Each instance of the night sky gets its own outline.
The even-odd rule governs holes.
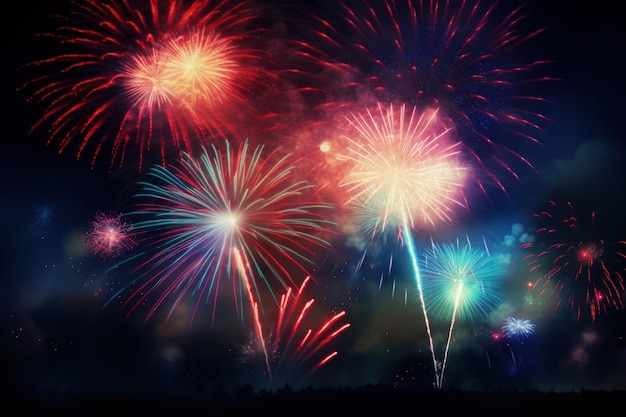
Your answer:
[[[97,213],[120,215],[134,238],[130,213],[150,197],[138,197],[151,165],[161,166],[159,151],[151,148],[138,168],[139,151],[130,144],[124,164],[111,164],[109,139],[92,165],[93,145],[103,136],[101,131],[89,139],[86,154],[77,160],[77,138],[60,153],[59,139],[49,142],[47,125],[29,131],[46,109],[28,99],[37,89],[21,86],[37,77],[74,82],[101,75],[97,70],[116,71],[104,65],[63,74],[55,64],[21,68],[28,63],[66,52],[58,41],[33,36],[54,30],[59,22],[50,18],[76,9],[59,0],[38,8],[20,1],[4,4],[3,150],[2,259],[2,365],[11,384],[29,392],[104,390],[129,394],[162,393],[184,395],[219,386],[251,385],[256,388],[301,387],[350,387],[368,384],[424,388],[433,387],[435,374],[425,321],[405,239],[400,243],[394,233],[368,241],[351,234],[331,175],[310,166],[321,158],[320,144],[342,130],[325,121],[317,106],[326,99],[330,104],[345,101],[333,115],[359,111],[359,98],[341,96],[343,90],[327,83],[342,81],[316,72],[320,62],[336,60],[361,71],[354,77],[361,82],[370,66],[360,61],[353,44],[373,45],[370,52],[384,57],[389,50],[359,39],[328,5],[300,2],[259,2],[261,32],[244,40],[267,53],[258,70],[243,69],[238,82],[258,72],[263,80],[231,103],[219,105],[225,127],[256,126],[230,138],[233,144],[248,134],[253,145],[267,142],[267,149],[288,150],[305,157],[302,172],[314,184],[325,184],[316,196],[335,206],[326,219],[337,223],[325,237],[330,247],[312,249],[311,280],[298,304],[315,299],[302,327],[318,328],[335,314],[346,311],[333,326],[351,325],[326,342],[313,342],[311,358],[299,358],[297,349],[288,350],[268,368],[260,351],[249,344],[257,338],[245,293],[233,298],[233,283],[224,278],[219,295],[200,302],[193,316],[194,295],[182,301],[168,320],[171,297],[144,321],[162,287],[132,311],[122,305],[129,293],[123,289],[139,278],[135,265],[147,276],[160,271],[141,262],[158,262],[159,252],[140,238],[101,257],[86,241]],[[513,95],[540,97],[543,101],[510,109],[506,97],[485,87],[489,108],[537,122],[541,128],[532,132],[534,144],[474,113],[476,102],[448,104],[449,108],[469,115],[500,149],[511,148],[521,155],[511,163],[520,181],[503,168],[466,128],[466,144],[503,183],[505,194],[486,175],[476,182],[487,185],[484,194],[474,184],[465,194],[468,207],[446,224],[416,226],[412,233],[420,260],[435,241],[484,250],[503,270],[499,291],[484,310],[463,311],[454,324],[447,352],[451,309],[428,310],[434,355],[440,364],[446,358],[442,387],[464,390],[506,388],[543,390],[626,389],[626,290],[626,227],[623,220],[626,165],[623,122],[625,87],[622,79],[626,30],[616,3],[603,0],[589,4],[555,0],[526,2],[522,7],[524,19],[513,27],[523,34],[546,29],[510,52],[496,50],[485,62],[505,65],[549,60],[536,71],[547,80],[530,85],[522,81],[536,74],[515,74]],[[569,262],[542,252],[542,226],[557,230],[545,240],[576,246],[568,229],[573,215],[580,228],[579,237],[594,257],[589,279],[611,299],[594,315],[587,294],[585,260],[568,252]],[[327,13],[345,39],[334,45],[320,36],[313,15]],[[551,297],[528,284],[559,266],[552,281],[562,285],[561,292]],[[103,132],[115,130],[129,100],[114,95]],[[528,334],[507,335],[502,328],[508,316],[533,324]],[[276,319],[274,301],[268,296],[261,319],[268,339]],[[512,12],[517,2],[499,3],[487,25]],[[83,124],[95,108],[80,107],[68,119]],[[463,95],[464,74],[452,73],[453,95]],[[448,63],[479,74],[485,66],[464,64],[457,56]],[[489,41],[477,35],[469,51],[489,51]],[[300,39],[319,54],[311,58],[296,53]],[[140,236],[172,244],[155,228]],[[403,91],[385,81],[384,101]],[[177,166],[175,149],[166,148],[167,166]],[[263,112],[274,114],[278,128],[269,130]],[[335,350],[338,354],[317,370],[315,364]],[[306,95],[306,87],[324,90],[324,96]],[[303,283],[303,272],[291,270],[295,284]],[[216,134],[211,142],[223,146],[225,139]],[[279,297],[285,290],[277,286],[272,291]],[[430,54],[418,48],[406,54]],[[211,114],[209,124],[223,123]],[[538,270],[530,272],[533,261],[540,263]],[[553,218],[533,214],[548,211]],[[255,122],[241,122],[248,114]],[[576,283],[565,278],[580,275]]]

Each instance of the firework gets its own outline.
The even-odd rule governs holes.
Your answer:
[[[535,325],[531,320],[512,317],[507,317],[504,321],[501,327],[502,332],[493,333],[491,338],[495,341],[499,341],[504,335],[506,338],[506,347],[510,355],[513,366],[513,368],[509,368],[509,372],[517,372],[517,367],[524,364],[524,358],[525,356],[523,347],[525,339],[531,336],[535,333]]]
[[[535,324],[531,320],[512,317],[507,317],[502,325],[502,329],[505,336],[512,338],[521,339],[526,338],[534,334],[535,330]]]
[[[444,355],[438,380],[438,388],[441,388],[454,326],[457,319],[471,319],[487,315],[498,306],[502,298],[502,279],[504,275],[504,270],[496,258],[489,255],[488,251],[468,245],[443,244],[439,243],[427,248],[422,259],[420,267],[423,281],[424,298],[432,313],[450,319],[450,327]]]
[[[43,204],[37,208],[36,212],[28,229],[28,234],[32,236],[32,237],[41,238],[41,235],[47,233],[49,227],[53,218],[55,217],[56,208],[51,205],[47,204]]]
[[[262,49],[252,46],[258,34],[253,28],[254,11],[249,3],[229,0],[187,2],[153,0],[141,1],[72,1],[72,11],[66,16],[58,16],[62,23],[56,32],[41,35],[59,41],[64,50],[48,58],[37,60],[23,67],[47,72],[26,82],[23,89],[33,91],[29,100],[43,103],[43,116],[33,125],[33,130],[45,125],[50,133],[48,143],[58,142],[60,154],[73,146],[78,160],[90,152],[93,165],[100,154],[111,155],[110,165],[123,165],[128,159],[137,158],[140,169],[147,151],[158,152],[162,161],[173,151],[178,159],[180,151],[198,152],[197,140],[233,132],[241,123],[235,116],[255,109],[247,98],[253,96],[250,90],[263,84]]]
[[[348,206],[360,207],[356,210],[373,216],[360,222],[361,233],[374,235],[387,229],[407,225],[411,228],[422,227],[432,227],[442,222],[450,222],[455,210],[466,207],[463,192],[467,169],[461,165],[459,143],[451,141],[448,129],[439,123],[437,111],[418,113],[415,107],[411,109],[403,105],[396,109],[378,104],[376,112],[368,111],[364,114],[354,116],[348,121],[354,130],[343,137],[346,144],[344,151],[337,157],[348,165],[348,173],[340,184],[346,191],[348,197],[344,204]]]
[[[84,241],[88,248],[96,255],[104,259],[113,258],[119,256],[129,249],[135,246],[133,228],[131,224],[122,220],[122,215],[109,215],[99,211],[90,222],[90,228],[83,236]]]
[[[136,196],[140,202],[129,216],[138,218],[134,224],[139,240],[147,246],[148,260],[139,265],[135,273],[142,271],[132,282],[140,285],[122,305],[132,311],[145,300],[151,300],[152,305],[146,319],[161,305],[172,299],[169,316],[184,300],[195,299],[192,320],[200,303],[213,297],[213,320],[220,285],[225,277],[230,282],[238,311],[240,307],[237,300],[244,293],[262,309],[262,301],[268,296],[275,298],[273,289],[277,286],[283,289],[298,285],[292,278],[293,273],[309,274],[315,263],[316,249],[329,249],[325,236],[331,233],[330,224],[321,213],[332,207],[306,197],[314,191],[307,181],[298,179],[289,154],[280,156],[277,150],[264,155],[264,146],[249,149],[248,141],[244,141],[234,148],[227,141],[224,151],[214,145],[197,159],[187,156],[177,167],[165,168],[157,164],[147,174],[148,180],[140,182],[142,189]]]
[[[502,295],[501,288],[505,270],[495,256],[491,256],[487,250],[467,244],[452,244],[436,243],[432,247],[426,248],[420,262],[425,292],[425,297],[432,313],[444,319],[458,319],[471,320],[486,316],[500,303]]]
[[[337,351],[323,354],[322,350],[340,334],[350,327],[350,323],[341,323],[347,313],[343,310],[324,319],[316,328],[308,327],[314,324],[311,318],[314,308],[315,298],[304,300],[305,287],[312,278],[306,277],[295,294],[291,287],[281,297],[275,321],[268,330],[267,347],[265,351],[262,347],[264,341],[254,332],[248,344],[243,347],[248,356],[264,355],[266,351],[271,352],[272,360],[269,375],[273,378],[272,383],[280,385],[287,382],[291,385],[294,381],[289,381],[297,371],[306,368],[307,372],[302,378],[306,378],[338,355]]]
[[[421,111],[431,108],[439,108],[440,117],[454,127],[468,155],[472,157],[477,168],[471,175],[485,194],[493,188],[506,193],[504,178],[519,180],[518,171],[533,167],[524,155],[527,149],[541,144],[538,137],[547,118],[538,110],[547,100],[537,95],[528,94],[531,88],[552,79],[540,72],[550,61],[527,61],[520,49],[541,33],[543,28],[526,34],[522,26],[524,19],[523,9],[501,10],[492,2],[467,2],[394,0],[364,2],[343,1],[329,9],[320,10],[299,33],[300,37],[294,41],[292,65],[285,72],[295,86],[298,93],[322,110],[320,118],[326,118],[348,102],[371,103],[375,101],[404,103],[415,106]]]
[[[595,212],[580,213],[571,202],[561,204],[549,200],[547,209],[535,214],[538,224],[534,240],[521,246],[531,252],[523,258],[528,262],[530,272],[533,276],[540,275],[531,285],[531,289],[538,292],[538,298],[546,297],[555,300],[557,311],[563,303],[576,312],[577,320],[581,320],[584,315],[595,321],[598,316],[609,311],[623,309],[624,275],[626,256],[626,241],[608,242],[602,238],[596,224]]]

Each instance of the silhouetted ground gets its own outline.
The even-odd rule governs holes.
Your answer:
[[[288,387],[274,391],[255,391],[251,386],[240,386],[229,392],[221,388],[191,397],[172,397],[156,396],[134,397],[108,393],[86,393],[81,395],[53,392],[37,397],[20,393],[13,393],[4,405],[10,405],[14,413],[39,412],[47,415],[90,415],[108,413],[131,415],[147,415],[154,413],[176,416],[236,415],[262,411],[300,413],[329,413],[391,408],[412,409],[411,413],[419,413],[421,409],[427,413],[452,412],[481,412],[492,413],[547,412],[546,406],[552,407],[551,412],[572,412],[576,415],[595,414],[601,409],[623,403],[625,391],[582,391],[574,392],[504,391],[500,392],[400,390],[384,386],[365,386],[357,388],[307,389],[293,391]]]

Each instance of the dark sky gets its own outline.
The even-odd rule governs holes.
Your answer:
[[[251,361],[242,348],[252,329],[249,318],[241,322],[233,312],[227,296],[221,296],[220,317],[211,325],[212,304],[203,305],[192,324],[187,311],[180,311],[168,322],[161,311],[145,323],[141,314],[124,315],[117,303],[105,304],[111,295],[134,277],[124,261],[144,250],[136,247],[113,259],[102,259],[90,252],[82,239],[97,211],[122,213],[129,212],[139,173],[131,166],[110,171],[106,162],[91,167],[88,157],[77,161],[74,152],[58,152],[58,143],[47,145],[46,128],[29,133],[30,125],[41,115],[42,107],[27,101],[27,94],[17,89],[30,78],[50,71],[45,64],[32,71],[17,70],[24,63],[54,54],[32,35],[55,28],[47,16],[68,11],[65,2],[58,1],[35,7],[24,2],[10,2],[2,6],[5,51],[3,85],[3,160],[2,249],[2,359],[9,371],[6,375],[18,387],[42,393],[51,390],[110,390],[128,393],[193,393],[206,386],[246,384],[264,388],[279,385],[355,386],[372,383],[428,387],[435,381],[423,315],[405,250],[390,242],[365,251],[340,232],[333,240],[333,250],[315,270],[317,283],[308,284],[316,306],[308,318],[317,323],[344,309],[350,327],[316,352],[318,359],[335,349],[339,355],[311,374],[311,361],[287,363],[271,384],[261,360]],[[579,320],[565,300],[557,311],[555,299],[539,298],[527,288],[529,269],[520,246],[525,236],[534,234],[539,226],[533,214],[549,207],[546,201],[572,202],[582,225],[595,212],[594,227],[583,236],[606,245],[597,262],[605,260],[612,281],[625,276],[624,263],[609,244],[626,240],[623,217],[624,197],[624,54],[626,31],[617,3],[603,0],[589,4],[556,0],[526,2],[521,30],[547,29],[518,49],[527,61],[550,60],[544,75],[557,79],[518,93],[544,97],[548,102],[537,106],[547,118],[537,136],[542,146],[531,147],[523,156],[532,162],[535,170],[522,170],[520,183],[506,183],[511,196],[488,199],[471,192],[473,212],[456,225],[456,237],[486,244],[507,268],[501,301],[487,316],[456,322],[446,365],[444,387],[463,389],[515,388],[547,390],[594,389],[626,389],[626,322],[623,287],[616,292],[616,308]],[[501,326],[508,315],[533,321],[534,333],[520,340],[501,336]],[[442,360],[450,320],[435,318],[431,322],[437,359]],[[282,3],[266,2],[267,21],[278,33]],[[294,9],[305,22],[315,8],[312,2],[303,2]],[[567,287],[562,292],[584,297],[585,288]],[[497,9],[506,10],[516,2],[502,2]],[[298,36],[291,28],[279,33]],[[388,270],[390,255],[394,262],[391,274]],[[498,135],[499,144],[510,145]]]

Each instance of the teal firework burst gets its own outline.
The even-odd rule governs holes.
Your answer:
[[[485,249],[464,245],[438,243],[426,249],[421,260],[421,269],[425,301],[429,311],[438,316],[446,319],[455,318],[469,320],[486,316],[500,304],[503,295],[502,288],[502,280],[505,271],[496,257],[492,257]]]
[[[495,257],[490,256],[489,251],[478,248],[473,248],[469,245],[440,244],[432,246],[426,250],[422,259],[422,267],[423,291],[426,309],[443,318],[450,319],[450,325],[443,359],[437,379],[437,388],[442,388],[444,374],[454,327],[457,318],[469,320],[487,315],[500,304],[502,298],[501,281],[504,275],[504,270]]]

